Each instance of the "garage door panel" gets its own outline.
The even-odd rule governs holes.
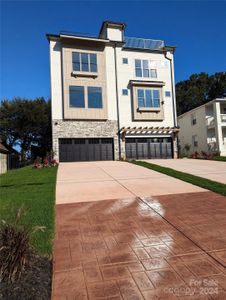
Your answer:
[[[61,162],[80,161],[90,161],[109,160],[113,160],[113,138],[84,138],[82,139],[60,139],[59,144],[59,153],[60,153],[59,157]]]
[[[172,158],[172,144],[170,138],[127,138],[125,146],[127,159],[142,159],[161,158]],[[153,142],[156,140],[157,139],[157,142]]]

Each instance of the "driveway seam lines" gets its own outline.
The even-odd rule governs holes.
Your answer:
[[[143,198],[138,197],[141,201],[147,205],[157,214],[161,217],[169,224],[182,234],[182,235],[188,239],[194,244],[201,250],[211,258],[219,264],[225,269],[226,269],[226,267],[219,261],[211,255],[201,246],[196,242],[194,241],[182,231],[175,225],[172,223],[159,213],[147,203],[142,199]]]

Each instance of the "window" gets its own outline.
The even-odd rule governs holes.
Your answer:
[[[196,115],[195,114],[191,114],[191,124],[192,126],[196,125],[197,121],[196,120]]]
[[[141,108],[145,108],[143,107],[150,108],[159,108],[160,106],[160,91],[157,89],[139,89],[137,90],[138,102],[138,107]]]
[[[157,71],[152,61],[146,60],[135,59],[135,73],[136,77],[153,78],[157,78]]]
[[[124,64],[128,64],[128,58],[122,58],[122,63]]]
[[[88,108],[102,108],[102,88],[100,87],[88,87]]]
[[[169,91],[165,91],[165,95],[166,97],[170,97],[171,96],[171,92]]]
[[[192,137],[192,141],[193,147],[198,147],[198,142],[197,135],[193,135]]]
[[[122,95],[128,95],[128,89],[122,89]]]
[[[97,72],[97,55],[92,53],[87,53],[73,52],[72,55],[72,57],[73,71],[92,72]]]
[[[84,87],[82,86],[70,86],[69,90],[70,106],[71,107],[84,108],[85,106],[84,89]]]

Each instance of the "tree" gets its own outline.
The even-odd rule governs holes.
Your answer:
[[[50,100],[46,102],[44,98],[37,98],[33,100],[21,98],[17,97],[10,101],[6,99],[1,102],[0,109],[0,135],[3,142],[11,148],[16,147],[14,146],[19,145],[21,149],[22,158],[25,159],[26,155],[30,149],[32,144],[37,146],[44,147],[46,151],[51,150],[51,107]]]
[[[222,96],[226,88],[226,72],[220,72],[210,76],[206,73],[195,74],[191,75],[188,80],[182,81],[176,84],[177,113],[180,115],[211,100],[215,99],[217,97]]]

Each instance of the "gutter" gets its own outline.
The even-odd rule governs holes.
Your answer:
[[[116,50],[117,42],[114,42],[114,53],[115,69],[115,78],[116,94],[116,100],[117,116],[117,120],[118,132],[118,136],[119,152],[119,159],[120,161],[122,157],[121,156],[121,148],[120,131],[120,122],[119,107],[119,103],[118,88],[118,84],[117,67],[117,55]]]

